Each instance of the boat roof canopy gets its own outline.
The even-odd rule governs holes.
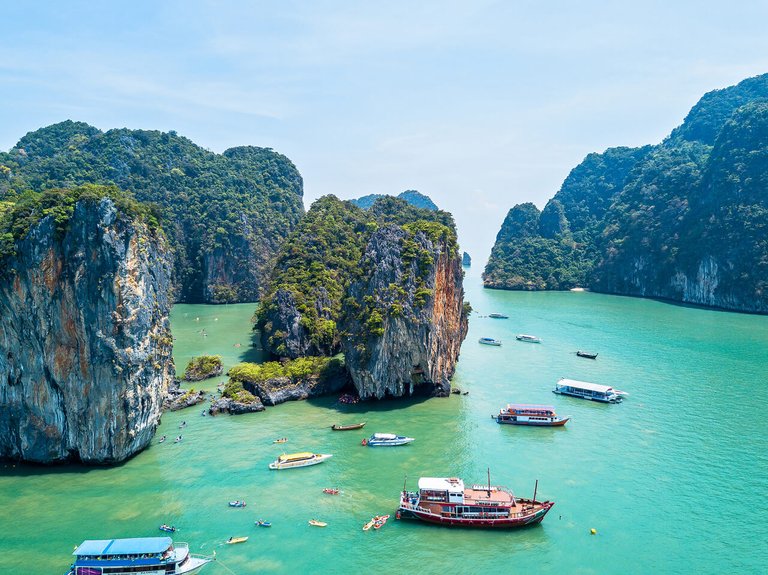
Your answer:
[[[442,491],[450,491],[455,492],[459,491],[464,492],[464,484],[462,480],[458,478],[445,478],[423,477],[419,479],[418,486],[419,490]]]
[[[172,539],[169,537],[149,537],[145,538],[135,538],[100,540],[86,540],[77,547],[72,555],[81,556],[126,555],[157,554],[161,553],[169,549],[172,545]]]
[[[311,452],[298,452],[300,453],[284,454],[279,456],[279,461],[284,461],[300,459],[305,459],[313,457],[315,455]]]
[[[599,392],[606,393],[613,390],[612,386],[607,386],[593,383],[580,381],[563,378],[558,381],[558,385],[563,386],[567,386]]]
[[[373,436],[374,439],[378,439],[389,440],[396,439],[398,436],[394,434],[388,433],[374,433]]]
[[[554,411],[555,407],[551,405],[527,404],[508,404],[506,409],[511,410],[513,409],[518,410],[531,410]]]

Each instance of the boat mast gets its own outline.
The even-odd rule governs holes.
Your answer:
[[[488,480],[488,486],[487,495],[489,499],[491,496],[491,489],[490,474],[490,470],[488,466],[487,470]]]
[[[406,488],[407,480],[407,474],[404,475],[404,479],[403,494],[405,495],[407,492]]]
[[[536,496],[538,484],[538,478],[535,483],[535,486],[533,500],[533,504],[537,503],[536,502]]]

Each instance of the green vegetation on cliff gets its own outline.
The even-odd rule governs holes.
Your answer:
[[[282,240],[293,228],[303,213],[301,176],[289,159],[267,148],[239,147],[215,154],[172,132],[119,129],[103,132],[84,123],[67,121],[29,133],[8,153],[0,153],[0,200],[10,201],[27,190],[41,191],[54,188],[70,188],[84,183],[113,184],[132,193],[138,201],[158,203],[165,217],[167,234],[176,254],[174,283],[181,301],[231,302],[256,300],[269,263]]]
[[[484,275],[485,286],[512,289],[561,289],[583,284],[607,292],[660,297],[745,311],[768,311],[768,151],[768,74],[705,95],[663,143],[636,149],[614,148],[602,154],[591,154],[573,172],[540,215],[533,205],[513,207],[501,229]]]
[[[341,377],[343,373],[344,360],[342,354],[334,357],[302,357],[284,362],[272,361],[260,364],[250,363],[240,363],[229,370],[230,383],[234,386],[245,383],[262,384],[273,379],[286,378],[295,383],[314,377],[324,378]]]
[[[397,198],[402,199],[414,207],[436,211],[440,208],[426,195],[414,190],[407,190],[398,195]],[[350,202],[363,209],[370,209],[376,201],[385,197],[393,197],[380,194],[370,194],[359,198],[350,200]]]
[[[406,265],[415,261],[422,279],[433,263],[433,255],[412,239],[418,235],[435,242],[443,242],[453,254],[457,249],[455,226],[449,213],[417,208],[400,199],[388,196],[376,200],[369,210],[363,210],[350,202],[342,201],[333,196],[326,196],[316,201],[281,248],[267,291],[256,314],[257,328],[261,330],[264,346],[277,356],[294,358],[309,355],[334,355],[340,350],[343,333],[340,323],[347,308],[354,308],[364,315],[372,334],[381,329],[382,313],[395,313],[402,310],[402,303],[390,305],[386,310],[375,309],[366,302],[350,302],[346,296],[350,283],[369,271],[362,264],[363,252],[373,233],[384,226],[394,226],[404,231],[401,248]],[[418,301],[424,302],[430,293],[419,284]],[[392,293],[405,293],[404,286],[391,285]]]
[[[0,259],[14,254],[16,250],[16,242],[26,236],[30,229],[41,220],[49,216],[53,218],[58,236],[65,234],[77,202],[98,202],[105,198],[109,198],[116,207],[118,217],[130,220],[143,221],[152,230],[160,234],[159,213],[155,206],[138,203],[130,194],[120,190],[114,186],[101,186],[89,184],[69,189],[53,189],[42,192],[27,191],[7,195],[10,200],[0,203]]]

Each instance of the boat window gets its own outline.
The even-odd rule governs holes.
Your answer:
[[[97,567],[77,567],[76,571],[76,575],[102,575],[102,569]]]

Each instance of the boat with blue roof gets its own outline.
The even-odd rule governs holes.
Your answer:
[[[72,552],[76,559],[66,575],[129,575],[155,573],[169,575],[190,575],[198,573],[205,565],[212,561],[213,557],[191,554],[187,543],[173,541],[170,537],[148,537],[138,538],[95,540],[85,540]]]

